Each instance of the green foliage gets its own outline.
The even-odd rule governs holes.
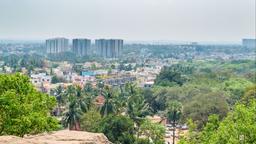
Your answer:
[[[136,85],[129,83],[125,85],[125,95],[127,96],[126,101],[127,101],[125,106],[126,106],[125,110],[125,114],[134,121],[135,125],[134,123],[135,127],[134,128],[137,135],[138,135],[140,126],[144,120],[146,116],[150,114],[150,109],[148,103],[145,101],[143,95],[142,97],[142,92]]]
[[[42,67],[44,66],[44,62],[43,57],[35,54],[30,54],[32,55],[27,54],[23,55],[19,55],[11,54],[12,55],[5,56],[2,58],[5,64],[6,65],[11,67],[15,69],[16,70],[20,69],[20,68],[24,67],[29,70],[31,70],[35,67],[43,68]]]
[[[162,87],[158,88],[160,87],[155,87],[152,89],[145,89],[143,93],[145,101],[149,104],[150,108],[150,109],[153,113],[157,113],[159,111],[163,111],[165,110],[167,106],[166,102],[167,98],[167,89]]]
[[[85,84],[83,90],[84,88],[84,91],[92,93],[94,89],[93,88],[92,84],[91,83],[87,83]]]
[[[82,115],[81,122],[81,129],[85,131],[92,132],[98,132],[100,127],[101,117],[100,113],[95,109],[93,108],[91,109]]]
[[[112,63],[110,67],[112,68],[110,69],[115,69],[116,66],[113,64]]]
[[[101,61],[101,58],[100,57],[90,56],[77,57],[74,53],[70,52],[61,52],[63,53],[53,54],[49,54],[47,55],[47,59],[49,59],[51,61],[59,61],[57,62],[64,61],[68,61],[74,63],[80,63],[88,61]]]
[[[182,112],[182,104],[180,102],[176,101],[170,101],[168,104],[167,115],[168,119],[174,123],[180,119]]]
[[[82,116],[82,111],[79,106],[75,97],[73,96],[69,96],[69,101],[68,110],[64,112],[64,116],[62,122],[63,120],[64,127],[69,128],[71,130],[80,130],[80,120]]]
[[[102,107],[101,105],[100,112],[102,116],[106,116],[110,114],[115,114],[117,110],[116,105],[116,101],[117,103],[116,98],[117,96],[113,90],[114,89],[112,89],[109,87],[105,87],[102,93],[103,97],[104,95],[105,101],[103,106]]]
[[[62,78],[60,78],[55,75],[53,75],[51,81],[52,84],[60,83],[63,82],[67,82]]]
[[[52,68],[56,68],[60,65],[59,64],[53,63],[52,66]]]
[[[141,136],[145,136],[147,140],[148,143],[157,144],[163,144],[164,142],[165,127],[162,125],[157,123],[153,123],[151,122],[147,119],[146,120],[145,119],[140,127],[140,128],[139,132]]]
[[[207,144],[209,141],[211,137],[217,130],[219,126],[220,121],[219,120],[219,116],[217,115],[212,115],[208,117],[208,121],[206,125],[203,129],[201,133],[200,134],[200,143],[204,143]]]
[[[77,74],[81,75],[83,70],[83,68],[81,64],[73,64],[72,70],[73,69]]]
[[[59,83],[60,82],[56,75],[55,74],[52,78],[51,83],[54,84]]]
[[[182,144],[209,144],[207,143],[216,144],[228,144],[226,143],[235,144],[239,144],[243,143],[247,144],[251,144],[256,142],[256,127],[255,123],[256,119],[255,115],[256,111],[256,100],[252,99],[247,105],[241,103],[237,103],[233,111],[229,112],[227,116],[223,121],[219,122],[219,120],[218,116],[214,115],[210,116],[208,122],[201,132],[197,132],[194,130],[190,131],[188,136],[182,139],[179,143]]]
[[[130,144],[134,143],[135,138],[134,137],[133,125],[133,121],[129,118],[125,116],[114,116],[110,115],[106,117],[105,117],[100,124],[101,128],[100,128],[101,130],[100,131],[104,133],[108,138],[111,142],[118,144]]]
[[[168,109],[168,103],[171,101],[178,101],[182,103],[183,107],[183,112],[181,116],[181,123],[185,122],[187,119],[191,118],[198,124],[198,128],[202,128],[203,125],[207,122],[208,116],[212,114],[216,114],[220,115],[220,118],[223,118],[226,114],[228,112],[229,108],[227,103],[228,95],[225,91],[221,90],[216,90],[206,84],[190,84],[189,85],[190,81],[182,86],[168,87],[155,87],[152,89],[153,93],[147,101],[149,101],[151,108],[158,113],[162,111],[167,111]]]
[[[181,72],[177,70],[172,68],[173,67],[164,67],[161,71],[159,75],[156,77],[155,84],[161,86],[169,86],[182,85],[186,80],[181,74]]]
[[[224,90],[230,93],[230,97],[229,102],[232,106],[233,105],[241,98],[242,95],[243,97],[246,88],[252,86],[253,84],[253,83],[245,79],[241,78],[234,78],[230,79],[224,82]]]
[[[189,130],[188,134],[187,134],[179,139],[179,140],[178,144],[198,144],[199,134],[196,130],[196,126],[197,127],[195,123],[194,123],[192,119],[188,119],[187,122],[187,124],[189,128]]]
[[[132,96],[128,99],[127,110],[127,115],[137,123],[141,123],[140,122],[145,116],[149,115],[149,109],[148,104],[142,99],[144,98],[138,95],[137,96],[135,95],[136,96]]]
[[[76,55],[74,53],[70,52],[61,52],[63,53],[55,54],[48,54],[47,56],[49,60],[54,61],[71,61],[71,62],[75,61],[76,57]]]
[[[125,71],[129,71],[133,70],[133,68],[131,64],[125,65],[125,63],[121,63],[118,67],[118,68],[120,71],[124,70]]]
[[[234,112],[229,113],[229,115],[221,122],[219,127],[217,131],[212,135],[211,136],[209,140],[209,143],[217,144],[222,143],[234,143],[232,144],[245,143],[250,144],[256,142],[256,127],[255,123],[256,119],[255,115],[256,111],[256,101],[254,100],[253,100],[248,107],[245,105],[241,104],[237,104],[235,107]]]
[[[226,99],[224,94],[220,92],[207,92],[209,93],[200,94],[192,98],[191,101],[184,104],[183,115],[183,119],[186,118],[190,118],[194,121],[195,121],[198,126],[199,129],[201,129],[208,119],[208,116],[212,114],[217,114],[222,118],[227,115],[228,110],[228,106],[225,99]]]
[[[232,72],[229,74],[239,74],[237,75],[244,74],[250,72],[255,72],[256,66],[256,65],[255,61],[251,60],[242,60],[224,61],[226,62],[216,60],[212,61],[208,61],[207,60],[203,61],[197,61],[192,64],[196,67],[202,72],[202,70],[208,69],[209,70],[216,73],[223,72]]]
[[[244,96],[241,98],[241,103],[246,104],[244,105],[249,105],[249,104],[251,100],[255,100],[256,98],[256,85],[253,85],[253,86],[246,88]]]
[[[11,135],[23,136],[26,134],[35,134],[46,131],[50,131],[58,129],[59,125],[57,120],[49,115],[50,111],[55,107],[56,102],[55,98],[42,93],[37,91],[32,85],[29,80],[29,78],[23,75],[19,74],[14,74],[10,75],[0,75],[0,109],[1,113],[0,118],[0,135],[6,134]]]
[[[67,102],[67,98],[64,92],[64,91],[63,87],[59,86],[55,89],[51,90],[50,94],[51,92],[51,96],[52,95],[56,97],[57,103],[58,108],[56,109],[55,114],[57,116],[59,116],[61,112],[61,107],[65,106]]]
[[[64,113],[63,121],[64,127],[67,127],[72,130],[80,130],[80,121],[83,114],[89,110],[92,104],[92,99],[91,95],[87,95],[80,87],[76,86],[69,86],[67,90],[65,92],[66,96],[68,99],[68,108]]]

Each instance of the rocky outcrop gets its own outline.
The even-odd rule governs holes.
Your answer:
[[[0,136],[0,144],[111,144],[111,142],[109,142],[107,138],[104,134],[98,133],[92,133],[80,131],[74,131],[64,130],[60,130],[62,131],[58,131],[49,133],[45,133],[37,135],[30,136],[26,136],[23,138],[18,137],[14,136]]]

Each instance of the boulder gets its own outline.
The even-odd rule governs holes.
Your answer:
[[[46,133],[35,135],[26,136],[23,138],[15,136],[0,136],[0,144],[111,144],[111,142],[109,142],[107,138],[104,134],[98,133],[93,133],[81,131],[77,131],[61,130],[62,131],[58,131],[47,133]]]

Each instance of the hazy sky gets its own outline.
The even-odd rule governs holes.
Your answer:
[[[0,39],[44,39],[50,37],[64,36],[70,38],[74,37],[99,38],[122,38],[126,40],[149,40],[204,41],[240,41],[242,37],[255,38],[255,0],[0,0]]]

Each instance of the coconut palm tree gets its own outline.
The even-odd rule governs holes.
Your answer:
[[[145,100],[143,100],[142,96],[133,96],[129,98],[127,106],[127,113],[130,117],[131,118],[136,121],[138,118],[138,120],[144,117],[149,114],[149,107],[148,103],[145,102]]]
[[[92,101],[90,95],[88,95],[83,91],[82,91],[81,87],[77,86],[69,86],[65,92],[65,94],[68,98],[68,109],[65,111],[63,121],[65,127],[69,127],[69,129],[74,130],[80,130],[80,119],[83,113],[88,111],[91,105]]]
[[[92,99],[90,94],[86,93],[84,92],[86,91],[82,91],[81,87],[76,86],[75,88],[75,92],[74,94],[77,99],[77,102],[80,108],[83,112],[87,112],[89,109],[91,105]]]
[[[145,119],[145,115],[146,116],[150,114],[150,109],[149,105],[144,99],[141,92],[136,86],[135,84],[129,83],[125,85],[125,94],[127,95],[126,106],[126,114],[134,121],[135,125],[135,131],[137,132],[137,136],[139,136],[139,132],[140,126]]]
[[[117,114],[121,114],[125,112],[126,111],[127,103],[128,96],[125,91],[123,86],[120,86],[118,90],[116,90],[114,91],[118,91],[117,97],[115,97],[115,101],[116,111]]]
[[[179,120],[182,112],[182,104],[179,102],[175,100],[176,101],[170,101],[170,103],[168,105],[168,110],[167,115],[169,120],[173,127],[173,144],[175,144],[175,138],[176,124],[178,120]]]
[[[115,100],[115,96],[112,89],[110,87],[106,86],[102,92],[103,97],[104,95],[105,100],[104,104],[100,109],[100,111],[101,115],[105,117],[106,116],[109,114],[112,114],[116,112],[116,108],[115,105],[116,101]]]
[[[94,90],[91,83],[86,83],[84,86],[83,91],[91,93],[95,92],[94,91]]]
[[[139,136],[139,132],[138,134],[141,125],[145,119],[145,115],[146,116],[150,114],[149,109],[149,105],[145,101],[141,95],[134,95],[129,97],[127,105],[126,114],[134,121],[135,125],[135,131],[137,132],[137,136]]]
[[[88,93],[84,90],[82,90],[82,88],[78,86],[69,86],[65,92],[65,94],[67,97],[74,96],[76,98],[78,105],[81,109],[84,112],[88,111],[91,105],[92,101],[92,97],[90,93]]]
[[[127,83],[125,86],[125,92],[129,95],[127,96],[131,96],[137,94],[139,91],[136,85],[137,84],[131,83]]]
[[[59,116],[61,113],[61,106],[65,105],[66,101],[66,97],[64,93],[64,89],[60,86],[59,86],[51,92],[53,96],[54,95],[56,97],[58,109],[57,107],[57,113],[56,111],[57,114],[55,115]]]
[[[64,112],[63,122],[64,126],[64,127],[68,127],[71,130],[80,130],[80,120],[83,113],[78,104],[77,101],[76,97],[72,96],[70,96],[69,99],[69,103],[67,111]]]

